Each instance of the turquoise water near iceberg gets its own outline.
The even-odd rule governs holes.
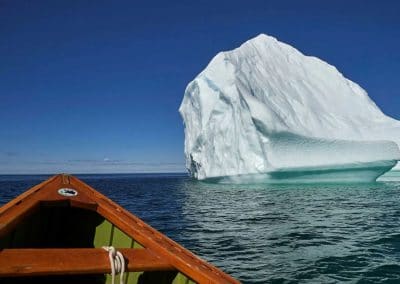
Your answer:
[[[184,246],[245,283],[400,283],[400,172],[390,172],[376,183],[358,184],[288,184],[247,185],[215,184],[195,181],[182,174],[84,175],[78,176],[88,183]],[[0,176],[0,201],[1,205],[47,177],[45,176]]]

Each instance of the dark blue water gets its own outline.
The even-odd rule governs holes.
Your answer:
[[[182,245],[246,283],[400,283],[400,175],[394,174],[380,182],[371,184],[345,185],[240,185],[212,184],[194,181],[183,175],[85,175],[79,177]],[[0,204],[3,204],[37,183],[44,180],[47,176],[0,176]]]

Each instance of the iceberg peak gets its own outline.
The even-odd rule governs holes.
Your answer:
[[[278,41],[275,37],[262,33],[260,33],[260,34],[251,39],[248,40],[247,43],[263,43],[272,42],[277,43]]]

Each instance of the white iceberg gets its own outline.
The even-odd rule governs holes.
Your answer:
[[[368,96],[365,90],[355,83],[347,79],[333,66],[315,57],[305,56],[296,49],[269,36],[261,34],[233,50],[218,53],[209,64],[187,87],[179,110],[183,118],[185,126],[185,146],[186,164],[190,174],[196,179],[209,179],[213,178],[246,181],[310,181],[372,181],[395,166],[400,157],[400,122],[385,115]]]

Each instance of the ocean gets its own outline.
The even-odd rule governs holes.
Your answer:
[[[400,283],[400,172],[392,172],[376,183],[360,184],[303,184],[277,185],[265,184],[251,185],[217,184],[194,181],[184,174],[141,174],[81,175],[77,176],[183,246],[245,283]],[[37,183],[44,180],[49,176],[0,176],[0,206]]]

